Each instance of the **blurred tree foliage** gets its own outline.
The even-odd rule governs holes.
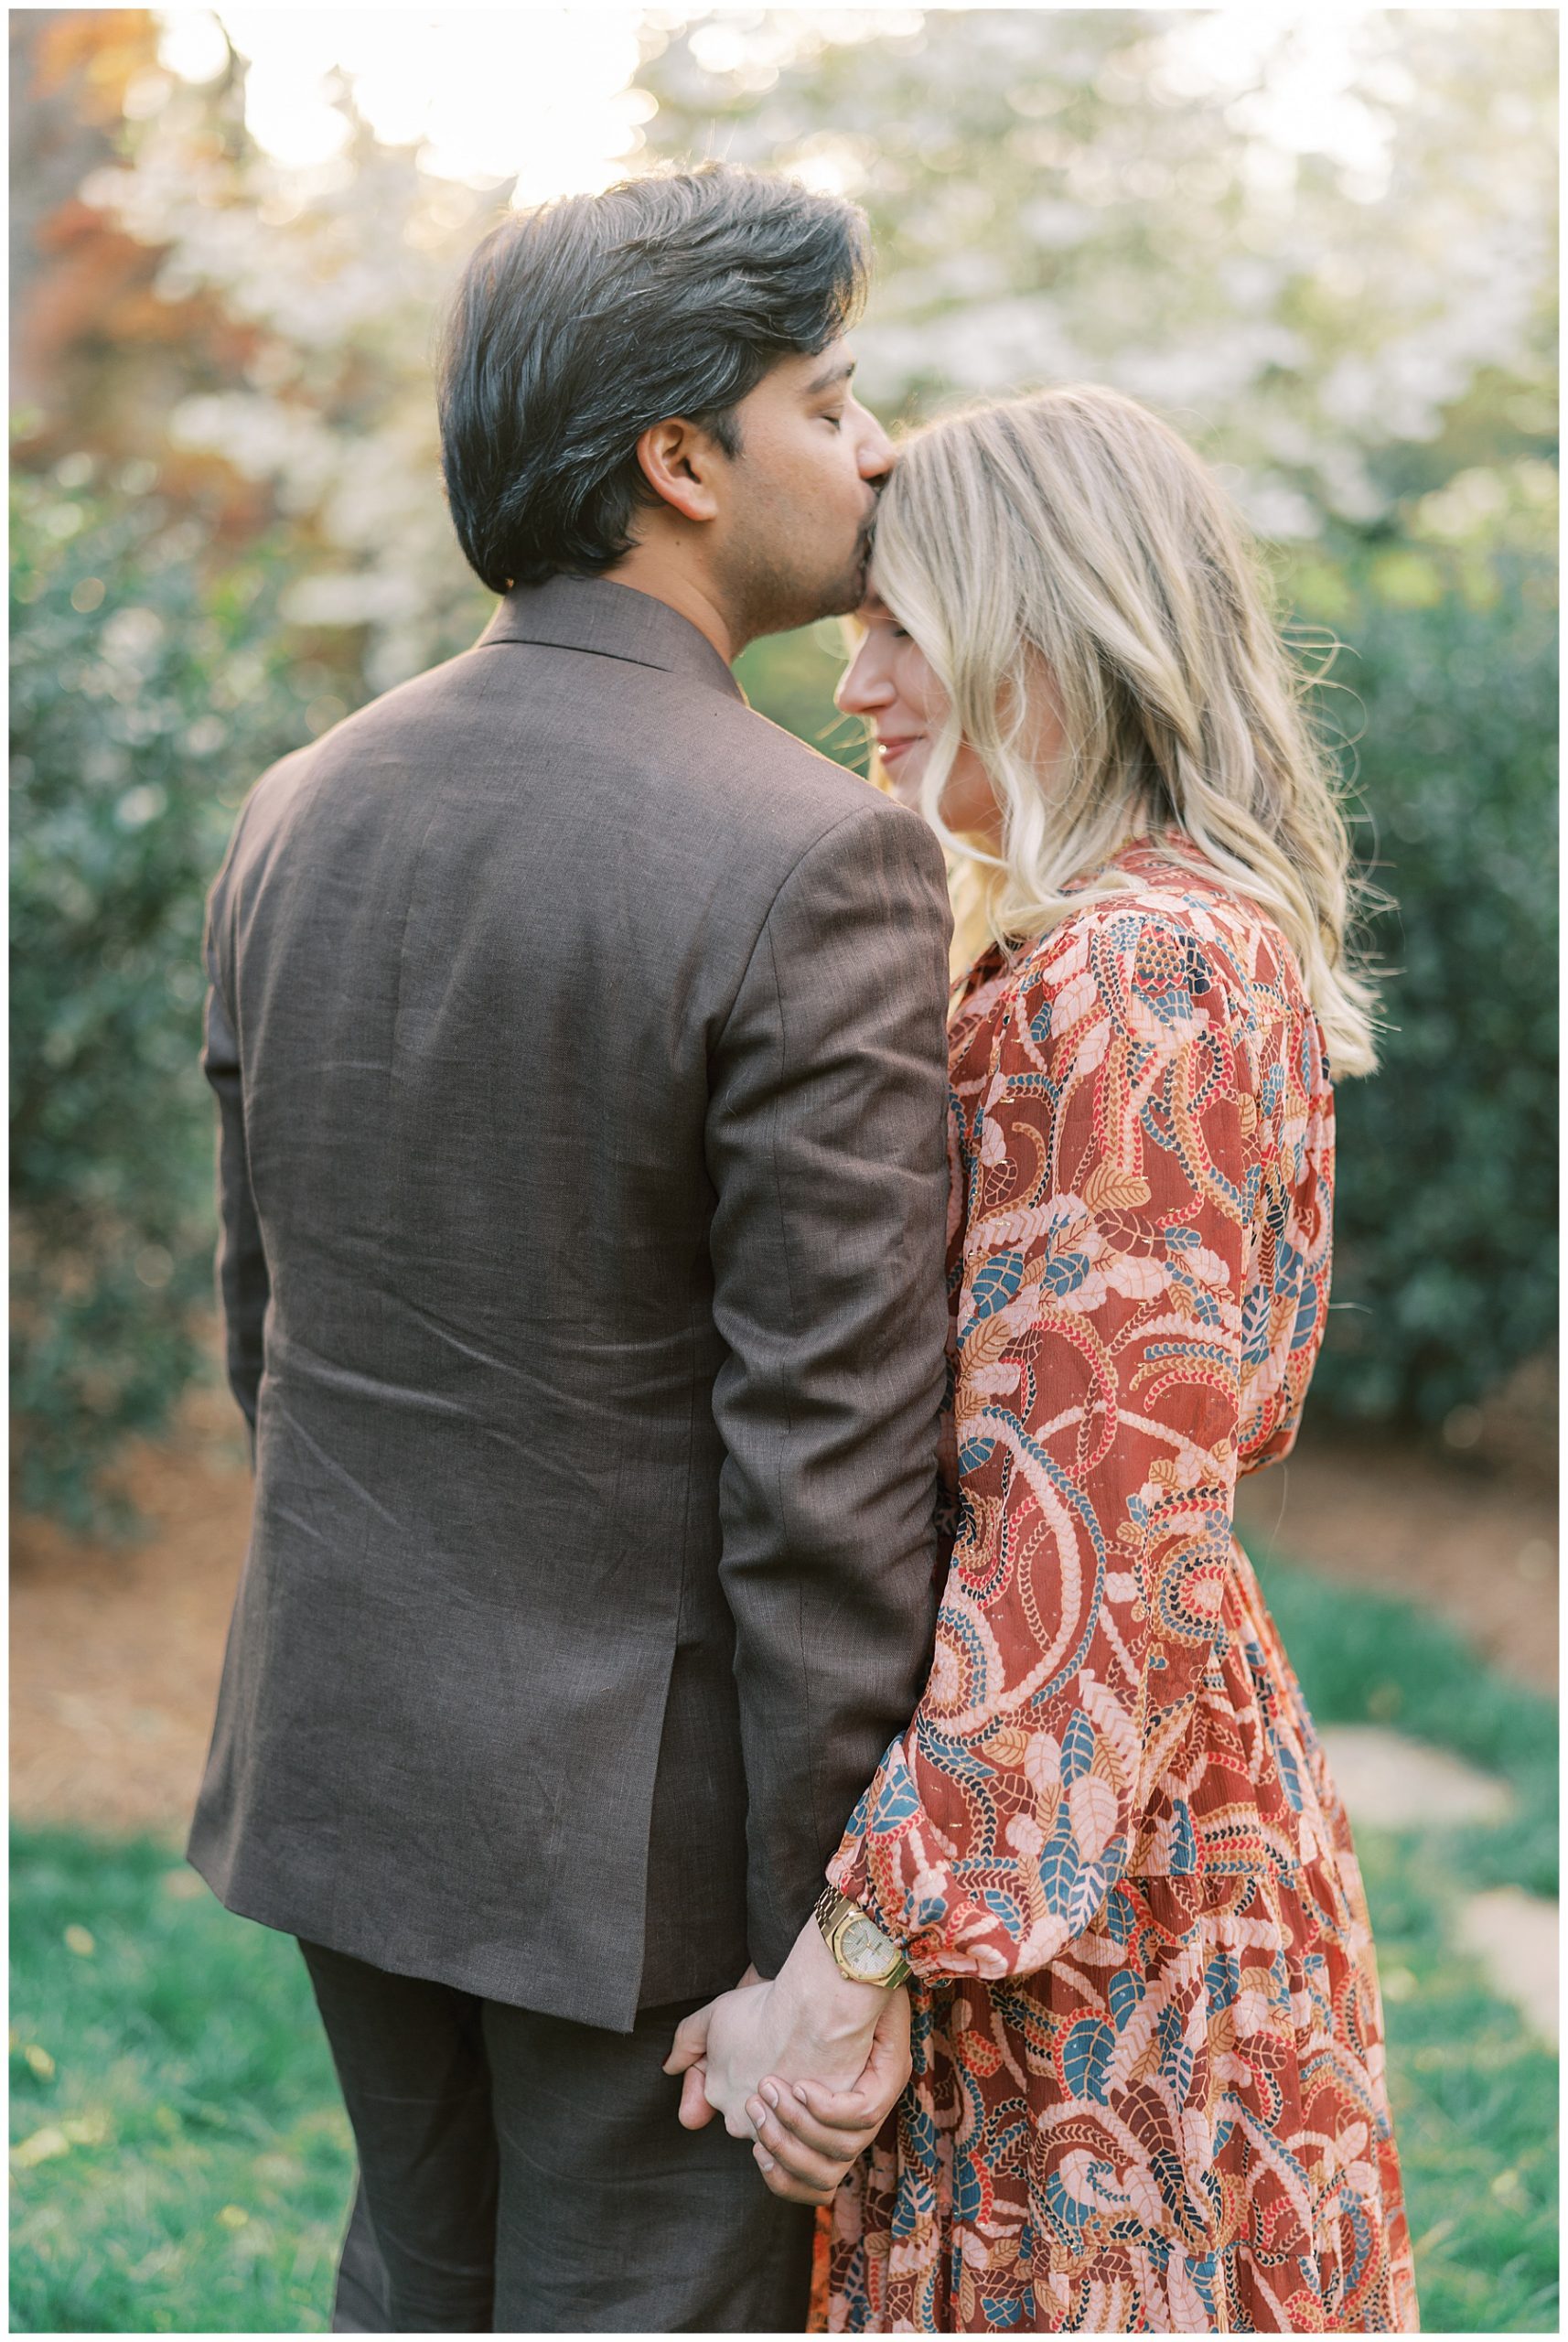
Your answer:
[[[1339,1170],[1331,1328],[1314,1387],[1316,1402],[1350,1421],[1416,1420],[1438,1426],[1494,1388],[1518,1362],[1553,1345],[1556,1321],[1556,821],[1557,627],[1554,589],[1555,474],[1533,464],[1513,477],[1519,500],[1508,510],[1506,475],[1471,473],[1419,509],[1405,543],[1351,546],[1338,564],[1305,566],[1297,587],[1355,650],[1335,671],[1359,700],[1359,793],[1368,815],[1367,860],[1394,907],[1370,920],[1366,938],[1383,973],[1385,1031],[1378,1076],[1340,1085],[1337,1094]]]
[[[916,417],[956,398],[1076,378],[1106,381],[1152,403],[1222,462],[1262,535],[1314,537],[1326,515],[1365,525],[1461,465],[1555,446],[1555,21],[1544,12],[1402,10],[1357,12],[976,9],[704,17],[672,36],[642,76],[660,104],[647,134],[660,154],[718,153],[841,189],[866,207],[875,233],[875,280],[868,318],[855,337],[863,390],[884,409]]]
[[[247,781],[306,732],[312,672],[276,620],[279,564],[264,543],[205,584],[195,564],[204,532],[154,498],[90,491],[84,458],[61,480],[17,478],[12,498],[11,941],[13,1380],[20,1498],[83,1522],[96,1516],[91,1471],[131,1432],[156,1429],[199,1364],[197,1313],[211,1300],[211,1120],[198,1068],[203,991],[199,949],[203,898]]]
[[[644,21],[649,154],[725,153],[844,189],[868,207],[879,252],[873,310],[856,338],[865,391],[892,420],[978,392],[1089,374],[1150,399],[1211,455],[1276,553],[1289,606],[1340,636],[1359,778],[1367,853],[1401,907],[1373,934],[1388,970],[1386,1071],[1343,1090],[1337,1301],[1318,1402],[1349,1418],[1439,1423],[1548,1339],[1551,1315],[1552,526],[1555,24],[1547,11],[1365,11],[1351,18],[1198,10],[750,10]],[[379,145],[340,86],[349,140],[330,162],[288,170],[250,136],[242,55],[199,85],[165,70],[153,11],[17,12],[12,83],[34,194],[16,223],[17,360],[14,1014],[17,1447],[25,1498],[87,1514],[92,1470],[126,1430],[156,1427],[196,1361],[211,1241],[209,1105],[197,1069],[200,903],[242,793],[270,758],[378,690],[473,639],[488,607],[457,555],[441,494],[428,357],[446,289],[507,191],[433,177],[410,146]],[[832,706],[832,628],[753,646],[740,670],[755,704],[848,764],[862,751]]]

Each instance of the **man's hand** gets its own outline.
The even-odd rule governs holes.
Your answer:
[[[738,1987],[682,2020],[663,2070],[685,2075],[679,2117],[685,2128],[698,2128],[720,2112],[732,2136],[756,2136],[746,2108],[765,2078],[819,2081],[833,2092],[854,2092],[862,2081],[879,2020],[893,1996],[883,1987],[855,1983],[843,1977],[813,1918],[806,1922],[778,1978],[770,1983]]]
[[[858,2084],[849,2092],[834,2092],[813,2081],[787,2082],[773,2075],[764,2079],[758,2096],[747,2101],[746,2111],[756,2133],[755,2158],[771,2192],[789,2200],[816,2205],[829,2203],[848,2170],[873,2141],[906,2088],[910,2073],[910,2010],[908,1992],[902,1988],[890,1995],[876,2025],[867,2063]]]

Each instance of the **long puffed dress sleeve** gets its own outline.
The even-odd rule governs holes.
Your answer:
[[[953,1033],[952,1333],[956,1530],[927,1692],[858,1806],[829,1875],[906,1946],[916,1972],[916,2076],[899,2113],[839,2197],[833,2324],[855,2330],[1412,2330],[1416,2320],[1369,1935],[1349,1833],[1302,1699],[1231,1524],[1236,1475],[1288,1452],[1327,1309],[1333,1108],[1320,1033],[1280,933],[1189,849],[1166,837],[1118,856],[1122,893],[1086,904],[1024,955],[983,962]]]

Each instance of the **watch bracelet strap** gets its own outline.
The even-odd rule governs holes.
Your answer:
[[[866,1920],[898,1955],[897,1965],[885,1976],[875,1981],[887,1989],[896,1989],[910,1979],[914,1971],[907,1957],[874,1919],[830,1882],[823,1888],[816,1903],[813,1915],[835,1960],[848,1981],[864,1982],[868,1980],[854,1978],[839,1961],[833,1935],[835,1922],[847,1913]]]

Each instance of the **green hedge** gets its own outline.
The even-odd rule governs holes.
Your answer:
[[[1395,908],[1369,922],[1369,939],[1385,972],[1386,1032],[1378,1075],[1339,1086],[1336,1262],[1330,1331],[1314,1387],[1316,1407],[1347,1420],[1434,1424],[1492,1390],[1516,1363],[1553,1343],[1556,1319],[1556,622],[1550,574],[1543,563],[1504,553],[1480,565],[1455,549],[1366,548],[1338,573],[1337,630],[1354,652],[1335,668],[1363,704],[1358,718],[1362,853]]]
[[[14,1450],[20,1500],[87,1526],[106,1521],[95,1472],[130,1433],[156,1431],[199,1366],[199,1314],[212,1295],[211,1112],[198,1068],[203,994],[199,947],[204,898],[242,793],[260,770],[306,732],[300,676],[285,676],[270,566],[263,554],[206,584],[195,566],[206,533],[150,500],[112,500],[21,477],[12,495],[11,971]]]

